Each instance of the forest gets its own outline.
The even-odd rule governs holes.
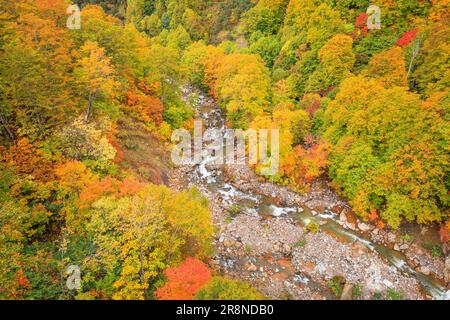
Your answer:
[[[309,194],[320,181],[347,202],[355,218],[380,230],[401,232],[403,225],[434,229],[441,242],[431,250],[433,256],[448,268],[445,256],[450,235],[449,115],[450,101],[450,4],[448,0],[338,0],[53,0],[0,0],[0,299],[169,299],[269,299],[275,296],[250,281],[219,272],[210,261],[217,250],[218,227],[211,212],[211,199],[196,187],[174,188],[168,181],[174,167],[170,163],[171,135],[177,129],[193,130],[195,112],[183,96],[182,86],[190,84],[216,101],[229,128],[244,129],[278,128],[280,132],[280,168],[269,182],[300,194]],[[374,3],[381,11],[380,26],[368,27],[374,13],[366,10]],[[66,285],[75,274],[82,274],[74,289]],[[261,168],[257,165],[252,168],[258,176]],[[333,278],[327,284],[334,291]],[[443,280],[448,289],[449,276]]]

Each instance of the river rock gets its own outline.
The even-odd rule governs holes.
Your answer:
[[[444,276],[444,280],[447,282],[445,283],[450,283],[450,256],[448,256],[445,261]]]
[[[358,223],[358,228],[363,231],[365,232],[368,231],[372,230],[374,227],[368,224],[364,223],[360,222],[362,223]]]
[[[407,244],[402,244],[400,247],[401,250],[407,250],[409,247],[409,245]]]
[[[257,271],[257,267],[252,263],[251,262],[247,268],[248,271],[253,272]]]
[[[354,223],[350,223],[348,221],[345,225],[347,228],[353,231],[357,230],[356,229],[356,225]]]
[[[421,266],[417,268],[417,271],[424,274],[425,275],[430,275],[431,271],[430,271],[429,267],[425,266]]]
[[[385,286],[389,288],[392,288],[393,287],[393,283],[390,281],[386,279],[385,279],[382,281]]]
[[[224,246],[227,247],[233,247],[237,245],[238,244],[234,241],[230,240],[224,240],[223,243]]]
[[[290,245],[287,244],[283,244],[283,253],[287,255],[290,255],[291,254],[291,250],[292,250]]]
[[[396,237],[394,233],[390,232],[389,234],[388,232],[387,239],[388,241],[394,243],[396,241]]]
[[[280,252],[280,246],[278,244],[274,244],[273,247],[273,251],[278,252]]]
[[[340,212],[340,216],[339,220],[342,222],[347,222],[347,218],[345,212],[345,210],[342,210],[341,214]]]

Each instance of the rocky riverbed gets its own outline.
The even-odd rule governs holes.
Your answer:
[[[392,232],[377,229],[361,221],[347,218],[351,210],[324,181],[314,182],[308,194],[300,194],[281,186],[267,182],[259,177],[246,165],[212,165],[205,158],[199,165],[179,167],[171,172],[169,182],[173,188],[181,189],[196,186],[209,200],[213,221],[218,230],[215,241],[216,252],[211,264],[217,271],[232,277],[248,281],[266,295],[276,299],[325,299],[348,298],[370,299],[377,297],[389,298],[398,292],[405,299],[445,298],[449,267],[444,258],[432,257],[430,253]],[[206,128],[216,127],[225,130],[224,118],[214,100],[191,88],[184,88],[185,99],[191,103],[199,118],[203,119]],[[329,289],[338,277],[343,280],[343,292],[334,293]],[[305,231],[305,226],[310,220],[322,225],[317,233]]]

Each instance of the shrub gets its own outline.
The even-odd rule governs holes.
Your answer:
[[[382,294],[379,292],[375,292],[373,295],[373,299],[376,300],[382,300],[383,298]]]
[[[102,171],[107,170],[115,156],[116,152],[114,148],[109,142],[107,136],[93,123],[86,123],[80,118],[69,125],[63,128],[56,138],[58,144],[64,155],[72,159],[82,161],[89,165],[92,169]]]
[[[407,233],[406,233],[400,238],[405,241],[410,242],[414,240],[414,236],[411,235]]]
[[[387,290],[387,298],[390,300],[402,300],[403,298],[403,294],[400,292],[398,292],[394,289],[391,288]]]
[[[326,282],[328,286],[336,296],[339,297],[341,296],[344,285],[346,281],[344,277],[340,276],[334,276],[333,278]]]
[[[359,299],[361,297],[362,293],[362,287],[360,283],[356,283],[353,289],[353,296],[355,299]]]
[[[435,257],[439,257],[443,256],[443,252],[441,247],[440,246],[440,245],[430,242],[425,242],[423,246],[430,251],[432,256]]]
[[[299,247],[301,248],[305,246],[307,242],[306,241],[305,239],[302,239],[298,241],[295,245],[295,247]]]
[[[212,277],[212,280],[197,292],[194,299],[201,300],[259,300],[264,299],[264,296],[256,290],[251,287],[248,283],[238,280],[233,280],[222,277]]]
[[[320,228],[320,225],[316,222],[313,221],[309,222],[306,226],[306,230],[309,232],[315,233],[319,232]]]

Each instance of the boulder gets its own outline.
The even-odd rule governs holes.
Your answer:
[[[445,283],[450,283],[450,256],[448,256],[445,261],[444,276],[444,280],[447,282]]]
[[[345,212],[345,210],[342,210],[341,214],[340,212],[340,216],[339,220],[342,222],[347,222],[347,218]]]
[[[362,223],[358,223],[358,228],[362,231],[366,232],[371,230],[375,228],[374,227],[368,224],[364,223],[360,222]]]
[[[417,268],[417,271],[424,274],[425,275],[430,275],[431,271],[430,271],[429,267],[425,266],[421,266]]]
[[[247,268],[248,271],[253,272],[257,271],[257,267],[253,264],[251,262]]]
[[[340,299],[341,300],[352,300],[352,299],[354,284],[353,284],[346,282],[342,291],[342,293]]]
[[[353,231],[357,230],[356,229],[356,227],[354,223],[350,223],[348,221],[345,225],[347,228]]]
[[[237,246],[237,243],[235,241],[229,240],[224,240],[223,243],[224,247],[233,247]]]
[[[402,244],[400,247],[401,250],[405,250],[409,249],[409,245],[405,243],[406,244]]]
[[[393,287],[393,283],[390,281],[386,279],[385,279],[382,281],[385,286],[389,288],[392,288]]]
[[[291,250],[292,250],[290,245],[287,244],[283,244],[283,253],[287,255],[290,255],[291,254]]]
[[[389,242],[394,243],[396,240],[396,235],[393,233],[388,233],[387,238]]]

